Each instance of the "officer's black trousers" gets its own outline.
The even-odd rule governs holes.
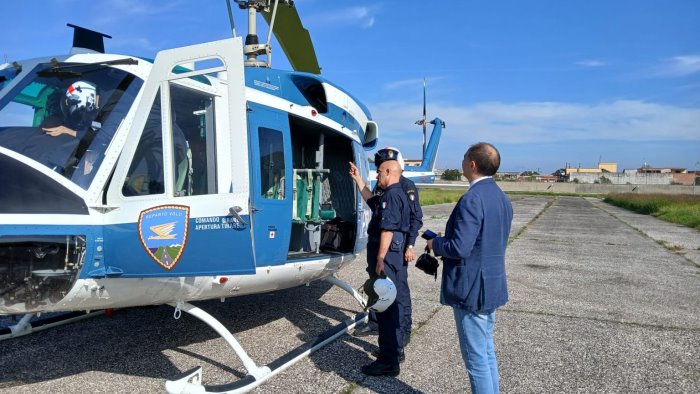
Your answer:
[[[398,302],[393,302],[389,308],[383,312],[377,313],[379,353],[378,362],[393,365],[398,365],[402,336],[400,325],[400,306]],[[402,244],[399,250],[389,250],[384,261],[384,272],[388,278],[394,282],[397,290],[397,300],[399,297],[398,292],[402,290],[402,287],[396,285],[401,280],[407,278],[406,267],[403,263]],[[368,267],[368,273],[375,272],[376,266],[378,247],[378,243],[370,242],[367,249]]]

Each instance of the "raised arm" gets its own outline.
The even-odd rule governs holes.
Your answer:
[[[359,170],[353,162],[349,162],[350,167],[349,172],[350,175],[354,181],[361,193],[363,198],[367,202],[373,196],[371,191],[362,178]]]

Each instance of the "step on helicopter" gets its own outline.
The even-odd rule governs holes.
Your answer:
[[[25,315],[7,334],[15,337],[33,331],[31,316],[42,313],[73,312],[76,319],[85,311],[167,304],[202,320],[224,338],[241,360],[248,374],[243,380],[215,389],[203,385],[202,368],[185,372],[184,377],[165,383],[169,392],[242,392],[252,389],[311,352],[347,332],[367,316],[361,312],[322,337],[304,352],[294,351],[267,366],[258,366],[220,322],[190,302],[268,292],[325,280],[350,293],[363,309],[366,301],[353,287],[337,278],[334,273],[357,257],[367,244],[366,228],[371,214],[347,174],[349,161],[357,162],[363,177],[369,181],[370,169],[366,153],[376,147],[379,129],[365,106],[346,91],[320,76],[320,70],[308,31],[303,27],[292,1],[237,0],[238,7],[248,13],[248,33],[244,40],[235,33],[230,1],[226,1],[233,38],[159,51],[153,60],[104,52],[104,39],[112,37],[76,25],[71,53],[3,64],[0,97],[0,315]],[[276,70],[270,66],[270,38],[273,32],[295,71]],[[256,16],[259,12],[271,27],[266,43],[260,43],[256,31]]]

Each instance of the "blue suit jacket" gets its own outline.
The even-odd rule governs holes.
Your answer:
[[[443,257],[443,269],[441,291],[441,303],[474,312],[492,310],[507,303],[508,296],[505,267],[505,253],[510,231],[513,213],[511,203],[492,178],[486,178],[478,182],[462,196],[453,210],[447,223],[445,236],[433,239],[433,249],[436,255]]]

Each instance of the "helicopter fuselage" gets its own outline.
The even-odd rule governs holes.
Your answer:
[[[87,53],[21,61],[22,70],[0,92],[0,314],[98,309],[181,302],[265,292],[301,285],[333,274],[365,248],[369,213],[347,172],[349,160],[358,163],[365,179],[370,178],[365,150],[373,147],[378,130],[367,109],[346,92],[317,75],[263,68],[244,68],[240,37],[158,52],[154,61],[127,56]],[[66,88],[83,80],[97,86],[97,107],[89,112],[68,116]]]

